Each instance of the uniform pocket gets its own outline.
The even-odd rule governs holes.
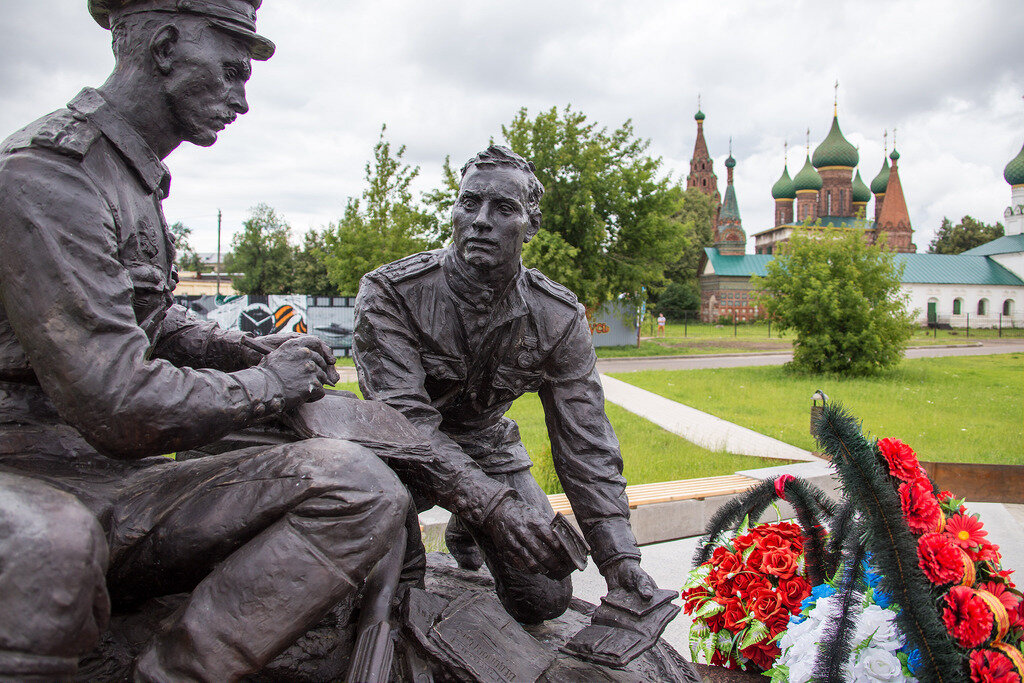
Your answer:
[[[466,366],[464,360],[456,357],[430,353],[421,353],[421,363],[428,377],[438,380],[455,381],[465,380],[466,376]]]
[[[543,374],[538,370],[526,370],[506,365],[501,365],[496,370],[493,379],[495,389],[509,392],[517,396],[529,392],[537,392],[540,388]]]

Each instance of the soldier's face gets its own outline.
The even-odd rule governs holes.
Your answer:
[[[532,227],[527,208],[528,187],[526,175],[517,169],[503,166],[471,167],[463,179],[453,213],[454,246],[458,255],[465,263],[482,270],[506,268],[519,261],[523,245],[537,231]]]
[[[189,36],[183,34],[176,44],[173,65],[165,80],[165,97],[179,135],[183,139],[201,146],[210,146],[216,141],[218,133],[248,109],[245,93],[245,85],[251,73],[249,51],[242,41],[220,31],[208,27]]]

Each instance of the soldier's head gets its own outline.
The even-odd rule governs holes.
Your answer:
[[[534,164],[505,147],[492,145],[464,165],[458,197],[453,210],[454,249],[461,260],[479,270],[507,269],[518,265],[523,245],[535,236],[541,224],[540,200],[544,189],[536,176]]]
[[[121,89],[143,90],[157,103],[150,116],[167,119],[153,122],[170,130],[178,139],[204,146],[212,145],[223,128],[248,109],[244,88],[250,74],[250,59],[266,60],[274,53],[274,44],[255,32],[255,13],[262,0],[89,0],[89,11],[100,25],[111,30],[116,65],[108,85],[115,81]]]

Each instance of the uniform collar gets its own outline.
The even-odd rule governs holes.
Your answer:
[[[67,105],[70,109],[83,116],[99,128],[104,135],[119,151],[134,169],[150,192],[159,194],[161,199],[165,199],[169,193],[170,173],[158,156],[138,133],[102,96],[98,91],[92,88],[85,88]]]
[[[472,276],[455,255],[453,245],[443,250],[442,267],[447,284],[456,297],[469,304],[470,308],[479,313],[492,312],[491,324],[496,325],[508,320],[525,315],[527,311],[525,295],[528,285],[524,269],[521,264],[516,275],[503,291],[499,292],[487,286]]]

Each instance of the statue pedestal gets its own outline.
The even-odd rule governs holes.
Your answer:
[[[434,666],[435,682],[479,682],[486,666],[486,683],[529,681],[539,683],[696,683],[702,680],[693,667],[663,640],[621,670],[582,661],[559,651],[559,647],[587,625],[595,606],[574,598],[566,614],[537,626],[521,627],[510,620],[502,622],[509,638],[500,642],[515,642],[523,650],[504,652],[496,659],[486,650],[492,645],[476,632],[469,634],[446,634],[441,657],[431,656],[404,622],[397,629],[396,655],[392,681],[411,680],[401,669],[402,653],[411,647]],[[305,634],[261,672],[246,678],[247,683],[320,683],[345,680],[354,639],[353,602],[337,605],[317,626]],[[160,621],[172,613],[186,598],[184,594],[149,601],[136,613],[115,615],[98,648],[83,659],[77,681],[129,681],[131,662],[157,629]],[[487,571],[469,572],[458,569],[451,556],[429,553],[425,590],[438,605],[452,605],[457,613],[460,605],[474,605],[485,612],[494,590],[493,583]]]

